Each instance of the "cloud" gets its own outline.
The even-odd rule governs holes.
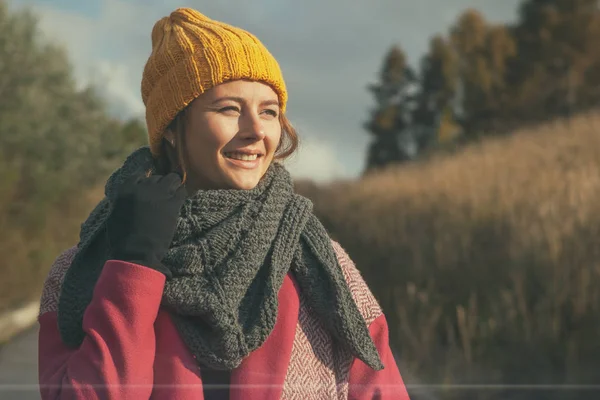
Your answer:
[[[461,11],[468,7],[476,7],[490,20],[498,22],[514,18],[519,0],[427,0],[415,1],[383,0],[363,1],[332,0],[325,2],[318,0],[286,2],[271,0],[223,0],[211,2],[189,0],[186,5],[196,8],[210,17],[247,29],[263,41],[282,66],[290,97],[288,110],[291,121],[307,121],[312,128],[303,134],[307,143],[329,143],[345,173],[356,176],[362,171],[369,136],[361,127],[374,101],[365,86],[376,80],[384,54],[392,44],[401,44],[411,63],[416,66],[432,34],[445,32]],[[83,83],[100,80],[104,92],[110,99],[119,115],[139,114],[141,105],[139,87],[143,66],[150,51],[150,33],[154,22],[182,4],[177,0],[95,0],[93,11],[82,12],[80,4],[77,12],[70,9],[68,3],[79,4],[81,0],[60,0],[60,7],[51,5],[47,0],[11,0],[14,5],[30,4],[41,17],[41,27],[46,34],[57,39],[66,45],[74,63],[78,80]]]
[[[125,64],[101,60],[93,68],[87,79],[99,92],[104,98],[111,99],[109,106],[109,110],[112,114],[122,118],[137,117],[143,117],[145,109],[139,94],[133,92],[129,87],[135,77],[130,68]]]
[[[302,140],[299,150],[290,159],[286,160],[285,165],[295,179],[309,179],[319,183],[325,183],[348,175],[346,170],[338,158],[338,153],[335,148],[335,145],[328,143],[313,136],[309,136]]]
[[[109,108],[113,114],[119,117],[126,117],[139,116],[143,114],[143,105],[139,92],[139,77],[139,73],[135,72],[137,65],[129,58],[118,58],[112,54],[109,43],[116,43],[118,36],[123,31],[116,30],[109,24],[116,21],[115,17],[108,16],[92,16],[67,10],[63,8],[59,9],[45,4],[34,4],[29,4],[39,20],[39,27],[45,39],[67,49],[73,69],[76,82],[80,88],[90,85],[95,86],[101,94],[108,100]],[[137,81],[137,86],[133,83]]]

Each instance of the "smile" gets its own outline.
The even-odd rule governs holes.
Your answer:
[[[258,168],[261,163],[262,154],[255,153],[253,154],[238,152],[225,152],[223,154],[226,161],[231,165],[235,167],[248,170],[252,170]]]
[[[225,157],[232,159],[246,161],[253,161],[257,159],[260,155],[259,154],[255,154],[235,153],[224,153]]]

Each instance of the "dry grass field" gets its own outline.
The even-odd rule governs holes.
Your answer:
[[[342,182],[320,187],[300,182],[297,190],[314,200],[316,211],[333,236],[347,249],[380,301],[388,317],[392,342],[404,370],[420,384],[516,384],[531,385],[594,384],[600,382],[600,169],[600,115],[590,114],[567,121],[559,121],[502,138],[490,139],[467,147],[452,155],[435,156],[425,162],[394,168],[351,182]],[[437,393],[444,399],[562,399],[595,398],[600,392],[546,390],[538,392],[485,388],[465,391],[450,390]]]

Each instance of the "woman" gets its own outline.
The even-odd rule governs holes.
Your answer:
[[[157,22],[152,31],[152,52],[143,71],[142,88],[150,145],[137,150],[107,180],[104,198],[82,225],[79,244],[58,256],[45,283],[40,312],[39,359],[40,388],[43,399],[199,399],[206,398],[261,399],[297,398],[310,399],[405,399],[409,398],[390,350],[385,316],[344,250],[330,238],[312,212],[309,201],[293,193],[292,181],[280,161],[294,152],[298,138],[285,116],[287,93],[278,63],[256,37],[238,28],[214,21],[194,10],[181,7]]]

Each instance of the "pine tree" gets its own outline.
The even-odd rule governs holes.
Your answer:
[[[455,102],[457,83],[457,60],[454,53],[447,40],[440,35],[436,35],[431,39],[428,53],[422,58],[419,81],[420,83],[417,98],[417,105],[413,114],[413,124],[419,131],[419,146],[422,150],[446,139],[439,136],[441,132],[446,132],[447,124],[451,123],[447,118],[454,115]]]
[[[371,113],[371,118],[364,126],[371,134],[373,138],[368,150],[367,163],[367,171],[381,168],[395,163],[399,163],[409,160],[412,156],[414,141],[410,129],[411,117],[414,101],[411,91],[416,80],[415,74],[408,65],[403,51],[397,46],[393,46],[386,55],[380,74],[380,82],[369,86],[369,89],[375,97],[376,107]]]
[[[503,131],[502,125],[507,107],[510,102],[508,79],[511,65],[516,55],[516,46],[514,38],[510,30],[504,26],[493,26],[487,23],[482,14],[475,10],[469,9],[461,15],[456,24],[452,27],[449,39],[457,61],[457,80],[455,92],[455,102],[458,116],[458,120],[467,139],[476,138],[482,135]]]

